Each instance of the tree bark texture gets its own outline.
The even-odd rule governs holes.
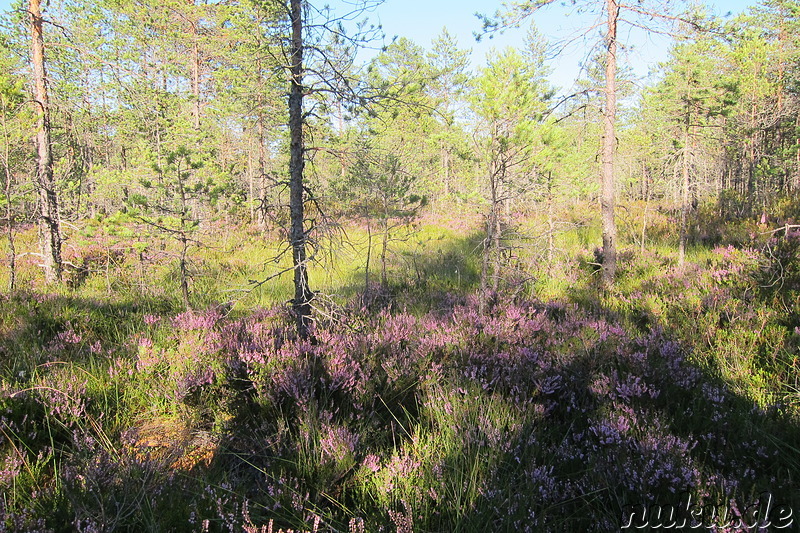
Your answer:
[[[306,235],[304,225],[304,191],[303,174],[304,170],[303,107],[303,4],[302,0],[291,0],[290,5],[291,24],[292,30],[290,52],[290,92],[289,97],[290,169],[290,243],[292,250],[294,273],[294,292],[293,307],[298,335],[302,338],[308,338],[311,321],[311,300],[313,295],[309,287],[307,267]]]
[[[36,139],[37,149],[37,186],[39,194],[40,212],[40,242],[46,283],[51,284],[61,280],[62,276],[61,240],[58,200],[54,179],[49,102],[46,81],[46,74],[44,58],[43,23],[39,0],[30,0],[29,9],[31,20],[32,48],[32,57],[35,92],[35,99],[39,114]]]
[[[8,287],[10,291],[14,291],[16,287],[16,251],[13,227],[12,190],[13,175],[10,166],[10,143],[5,113],[2,113],[2,119],[4,146],[3,163],[3,168],[5,177],[4,186],[4,192],[6,204],[6,233],[8,241],[9,281]]]
[[[603,112],[603,122],[604,130],[602,146],[601,183],[601,206],[603,251],[602,278],[604,285],[612,285],[616,271],[616,249],[617,231],[614,212],[615,208],[615,187],[614,164],[616,145],[615,129],[616,113],[617,33],[617,26],[620,8],[617,0],[606,0],[607,17],[607,26],[606,43],[607,47],[605,71],[605,104]]]
[[[685,268],[685,262],[688,233],[688,217],[690,205],[689,202],[690,178],[689,174],[690,166],[690,126],[691,114],[688,108],[687,110],[684,129],[682,166],[681,193],[680,229],[679,242],[678,266],[681,271]]]

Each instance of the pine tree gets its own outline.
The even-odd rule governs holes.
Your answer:
[[[51,284],[62,280],[62,264],[61,251],[62,243],[58,196],[55,184],[51,138],[50,106],[47,83],[47,75],[44,52],[43,21],[40,4],[40,0],[30,0],[29,9],[32,41],[31,53],[35,92],[34,96],[39,116],[36,133],[37,155],[37,164],[36,181],[40,198],[40,239],[46,283]]]

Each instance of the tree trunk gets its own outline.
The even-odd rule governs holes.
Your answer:
[[[264,116],[263,109],[263,102],[260,92],[257,101],[258,110],[257,127],[258,157],[258,167],[257,171],[259,178],[259,186],[260,190],[259,195],[259,219],[262,229],[268,228],[267,221],[267,197],[266,174],[266,158]]]
[[[380,257],[381,263],[381,288],[383,292],[387,291],[388,287],[387,264],[387,256],[389,236],[389,220],[385,216],[382,220],[382,225],[381,232],[382,230],[381,243],[381,253]]]
[[[681,271],[685,266],[685,262],[687,235],[687,227],[689,204],[689,159],[690,155],[689,136],[689,127],[690,115],[687,113],[684,135],[684,145],[682,163],[681,200],[680,227],[678,266]]]
[[[492,218],[492,214],[490,214],[487,220],[487,235],[483,242],[483,252],[482,256],[480,280],[479,295],[479,314],[484,315],[488,301],[488,283],[489,261],[492,238],[492,233],[494,226]]]
[[[444,177],[444,194],[446,199],[449,199],[450,191],[450,153],[448,147],[442,147],[442,154]]]
[[[800,137],[798,137],[795,146],[796,151],[795,162],[795,179],[793,184],[795,189],[800,189]],[[796,129],[800,129],[800,113],[796,119],[795,125]]]
[[[642,219],[640,249],[640,253],[643,254],[646,250],[646,244],[648,213],[650,198],[649,176],[646,168],[643,164],[642,174],[642,178],[644,185],[645,192],[644,199],[645,204],[644,207],[644,211]]]
[[[6,230],[9,247],[8,251],[9,269],[9,292],[14,291],[16,287],[16,252],[13,228],[13,214],[11,192],[13,178],[10,167],[10,143],[5,112],[4,108],[0,114],[2,119],[4,145],[3,162],[3,166],[5,177],[4,188],[4,192],[6,204]]]
[[[254,225],[256,221],[256,208],[255,191],[254,180],[255,182],[254,174],[252,150],[248,150],[247,163],[247,169],[246,173],[248,180],[248,199],[250,218],[250,224]]]
[[[187,263],[188,247],[188,239],[184,231],[182,232],[180,237],[181,247],[181,251],[179,263],[180,275],[180,285],[182,301],[186,311],[190,311],[191,307],[188,284],[188,267]]]
[[[552,187],[553,183],[552,176],[552,172],[548,172],[546,208],[547,214],[547,223],[548,227],[547,238],[547,263],[548,273],[551,270],[554,258],[554,241],[555,225],[553,207],[553,194]]]
[[[32,41],[32,58],[35,89],[35,97],[39,112],[36,141],[37,145],[37,186],[40,198],[40,239],[46,284],[52,284],[62,279],[61,239],[58,200],[55,184],[51,143],[49,103],[46,82],[46,73],[44,59],[43,24],[39,0],[30,0],[29,9],[31,19]]]
[[[481,266],[479,293],[479,314],[483,315],[486,310],[486,306],[488,302],[489,282],[489,267],[492,248],[494,241],[493,233],[495,229],[495,224],[494,219],[496,211],[496,206],[495,202],[496,194],[496,185],[495,181],[496,177],[494,169],[495,162],[491,160],[489,170],[489,181],[491,197],[490,204],[490,209],[486,221],[486,236],[483,242],[483,250]]]
[[[188,278],[189,277],[188,270],[187,261],[189,241],[187,236],[188,230],[188,218],[189,212],[186,191],[183,180],[184,179],[180,163],[178,159],[176,172],[179,189],[180,204],[181,210],[180,215],[180,227],[179,240],[181,244],[181,251],[179,260],[180,282],[180,287],[183,305],[186,311],[192,310],[189,297]]]
[[[261,228],[266,230],[267,226],[266,185],[265,181],[266,175],[266,163],[267,157],[265,143],[265,130],[264,87],[264,74],[262,61],[259,57],[256,62],[258,79],[257,87],[256,106],[257,117],[256,119],[258,154],[258,160],[257,173],[259,186],[258,215],[258,220]],[[254,195],[251,200],[255,206],[256,203]],[[257,43],[261,46],[260,39]]]
[[[493,200],[494,210],[494,219],[493,242],[492,246],[493,250],[492,273],[492,288],[493,298],[498,294],[499,288],[500,275],[502,262],[502,222],[500,214],[500,206],[503,200],[498,198],[496,192]]]
[[[484,314],[490,299],[489,278],[491,269],[492,281],[492,290],[496,292],[498,287],[499,263],[499,249],[500,241],[498,233],[500,228],[498,223],[499,215],[499,169],[497,161],[492,160],[489,167],[490,203],[490,209],[487,219],[487,229],[482,260],[479,295],[479,313]]]
[[[616,271],[616,246],[617,232],[614,213],[615,205],[615,188],[614,161],[616,145],[615,131],[616,109],[617,36],[617,27],[619,12],[618,0],[606,0],[607,17],[607,33],[606,37],[607,45],[605,77],[605,106],[603,112],[604,133],[602,147],[601,196],[601,206],[603,251],[602,278],[604,285],[608,286],[613,283]]]
[[[192,48],[192,92],[194,101],[192,113],[193,115],[193,127],[198,137],[196,141],[199,147],[200,141],[199,136],[200,130],[201,108],[200,85],[200,55],[198,41],[197,28],[196,24],[192,24],[193,41]]]
[[[345,140],[345,124],[341,97],[337,101],[338,134],[341,140]],[[342,147],[339,151],[338,156],[340,167],[340,179],[345,180],[347,173],[346,155],[345,157],[346,149]]]
[[[367,231],[368,235],[367,242],[367,251],[365,267],[365,277],[364,294],[362,300],[362,304],[365,308],[369,302],[370,288],[370,269],[371,263],[372,241],[372,235],[371,222],[367,211],[365,208],[365,216],[367,224]]]
[[[311,305],[312,293],[309,287],[306,250],[306,236],[304,228],[304,196],[303,173],[304,169],[303,110],[303,39],[302,0],[290,0],[292,31],[290,53],[290,85],[289,108],[290,152],[290,184],[290,242],[292,249],[294,272],[294,292],[293,307],[298,335],[302,338],[308,338],[311,321]]]

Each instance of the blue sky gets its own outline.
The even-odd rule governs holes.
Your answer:
[[[502,35],[476,43],[473,33],[480,30],[481,25],[475,13],[491,14],[501,5],[501,1],[489,0],[387,0],[368,15],[370,22],[381,23],[388,39],[396,35],[409,38],[419,45],[428,48],[432,39],[439,35],[444,27],[457,38],[460,47],[472,49],[473,66],[479,66],[484,62],[486,53],[493,47],[521,46],[528,27],[508,30]],[[594,21],[595,15],[585,15],[567,14],[571,9],[560,5],[560,0],[537,12],[532,19],[539,30],[550,42],[556,43],[572,37],[576,39],[571,45],[566,47],[551,64],[553,71],[551,78],[552,83],[567,92],[580,71],[580,63],[585,60],[590,46],[598,41],[599,29],[584,37],[580,37],[581,29]],[[623,29],[619,39],[631,45],[624,56],[638,77],[645,78],[651,66],[665,59],[669,48],[669,41],[665,38],[647,35],[643,32],[634,30],[627,34]],[[712,3],[712,10],[720,15],[730,12],[736,14],[755,4],[757,0],[716,0],[716,6]],[[336,11],[343,10],[357,0],[327,0]],[[8,10],[12,0],[0,0],[0,11]]]
[[[473,14],[477,12],[491,14],[501,5],[501,1],[485,0],[387,0],[369,17],[381,23],[388,37],[395,35],[404,36],[427,48],[444,27],[457,38],[461,48],[472,48],[473,66],[479,66],[484,62],[486,54],[491,47],[521,46],[528,28],[528,23],[520,29],[511,29],[491,40],[484,38],[481,43],[476,43],[472,33],[481,29],[481,22]],[[538,30],[553,44],[572,38],[574,42],[562,50],[558,57],[551,62],[553,84],[567,92],[580,71],[580,63],[584,61],[590,48],[597,40],[599,29],[582,38],[581,33],[595,20],[596,14],[585,15],[567,14],[572,9],[561,6],[558,0],[551,5],[538,11],[532,19]],[[631,45],[626,53],[626,60],[634,69],[636,75],[643,78],[652,66],[666,59],[670,42],[664,37],[648,36],[642,31],[621,29],[620,39]],[[737,14],[756,4],[756,0],[717,0],[716,5],[710,3],[711,11],[721,16],[729,12]]]

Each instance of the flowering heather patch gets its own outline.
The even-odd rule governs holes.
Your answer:
[[[651,322],[645,326],[599,307],[588,311],[572,303],[521,301],[495,307],[489,315],[479,315],[469,298],[452,297],[453,308],[419,315],[401,312],[356,315],[339,323],[316,326],[313,340],[297,339],[285,308],[257,311],[243,318],[225,318],[217,311],[183,313],[173,317],[145,315],[143,331],[132,331],[119,346],[96,336],[89,327],[61,327],[50,337],[64,345],[60,353],[94,357],[94,367],[48,364],[35,367],[29,390],[21,392],[20,378],[3,377],[0,398],[3,428],[11,438],[0,444],[0,486],[10,486],[16,478],[41,476],[41,498],[54,508],[43,527],[106,530],[112,527],[135,530],[157,523],[160,530],[256,530],[262,525],[299,530],[346,530],[351,523],[366,531],[395,531],[398,527],[424,531],[608,531],[618,529],[625,504],[671,502],[686,490],[699,502],[742,501],[766,488],[775,494],[793,494],[798,464],[789,454],[800,447],[796,414],[785,402],[757,403],[735,390],[680,337]],[[149,454],[136,454],[129,437],[160,415],[181,420],[184,440],[195,441],[205,435],[216,444],[210,457],[192,467],[190,477],[159,456],[156,442]],[[32,499],[19,497],[0,519],[6,528],[22,517],[31,524],[45,515],[43,506],[29,509]],[[48,440],[47,424],[58,427],[57,439]]]
[[[161,317],[154,315],[150,314],[146,314],[143,318],[145,324],[151,326],[157,324],[161,321]]]
[[[38,400],[46,411],[66,426],[71,427],[75,426],[86,413],[88,399],[86,378],[81,378],[72,374],[69,368],[62,365],[52,365],[42,384],[34,388]]]
[[[738,281],[742,279],[742,275],[745,274],[756,265],[759,259],[759,251],[748,248],[737,248],[731,245],[727,246],[719,246],[713,249],[714,259],[709,273],[714,280],[720,283],[725,284]]]
[[[208,312],[202,313],[197,313],[193,311],[188,311],[178,315],[171,320],[172,324],[176,329],[188,331],[193,330],[211,330],[221,317],[221,313],[215,309]],[[144,319],[147,323],[147,318]]]
[[[0,486],[7,490],[11,487],[15,479],[19,476],[24,463],[21,457],[16,453],[12,453],[4,458],[0,464]]]
[[[79,345],[82,341],[82,336],[78,333],[74,331],[71,324],[67,323],[65,330],[58,333],[56,335],[53,339],[46,347],[47,350],[56,351],[64,351],[68,345]]]
[[[186,312],[178,315],[168,322],[149,320],[150,326],[155,328],[150,335],[138,334],[133,339],[136,351],[136,369],[142,378],[150,380],[156,388],[156,392],[168,401],[172,400],[178,404],[195,402],[206,391],[224,380],[224,375],[228,366],[221,355],[225,343],[222,334],[217,326],[221,316],[218,311],[214,310],[205,313]]]
[[[688,489],[703,498],[735,497],[766,483],[774,490],[791,486],[791,475],[773,462],[777,452],[774,440],[749,430],[745,442],[733,392],[687,361],[687,349],[656,328],[644,334],[630,334],[620,323],[567,306],[554,307],[525,301],[482,317],[469,307],[458,307],[450,314],[413,315],[383,313],[372,318],[358,334],[340,326],[317,330],[316,343],[294,340],[278,315],[257,324],[247,319],[222,325],[219,356],[231,366],[241,365],[261,408],[249,416],[281,416],[291,438],[308,443],[294,448],[273,439],[273,451],[299,467],[314,456],[321,465],[301,468],[300,482],[315,501],[313,484],[323,463],[352,457],[360,467],[325,479],[329,490],[378,495],[383,505],[399,509],[401,500],[422,514],[414,522],[433,529],[468,516],[504,527],[515,524],[547,528],[563,524],[603,531],[625,501],[658,501]],[[776,428],[768,414],[753,414],[748,427]],[[471,469],[473,478],[464,479],[464,469]],[[364,516],[375,512],[359,506]],[[320,421],[308,426],[315,415]]]

